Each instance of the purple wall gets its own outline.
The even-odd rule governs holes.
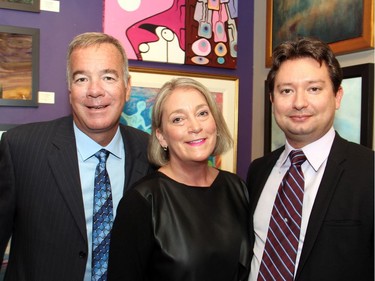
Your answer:
[[[0,25],[7,25],[40,28],[40,67],[39,90],[55,92],[55,104],[40,104],[38,108],[20,107],[0,107],[0,124],[16,124],[53,119],[71,113],[70,109],[66,84],[65,73],[66,62],[65,57],[67,47],[72,38],[77,34],[88,31],[102,31],[102,1],[82,0],[65,0],[60,2],[60,13],[42,11],[38,13],[34,13],[0,9]],[[253,25],[254,17],[253,12],[254,0],[239,1],[238,52],[238,65],[236,70],[184,65],[177,65],[157,63],[148,63],[136,61],[130,61],[130,65],[154,68],[163,68],[171,70],[180,70],[218,74],[232,75],[240,77],[239,94],[238,140],[237,173],[244,178],[250,161],[251,151],[251,127],[252,105],[253,49]]]

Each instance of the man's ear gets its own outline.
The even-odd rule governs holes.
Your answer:
[[[342,98],[344,94],[344,91],[342,87],[340,86],[337,92],[335,97],[336,101],[336,109],[337,111],[340,107]]]
[[[129,75],[126,88],[125,99],[126,103],[130,98],[131,94],[131,78]]]

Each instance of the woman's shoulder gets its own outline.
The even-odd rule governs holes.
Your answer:
[[[224,170],[219,170],[219,174],[218,177],[229,181],[237,182],[242,184],[244,181],[240,176],[232,172],[231,172]]]
[[[147,175],[139,181],[132,188],[143,196],[146,197],[153,194],[160,193],[160,190],[166,188],[173,185],[174,183],[166,176],[162,173],[158,171],[156,171],[152,173],[148,175]]]

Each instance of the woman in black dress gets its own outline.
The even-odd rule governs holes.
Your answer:
[[[250,220],[247,191],[244,183],[237,175],[208,166],[208,157],[221,155],[230,148],[233,142],[223,117],[208,89],[195,80],[188,78],[179,78],[166,83],[161,89],[156,99],[152,115],[152,131],[149,147],[149,160],[160,167],[158,171],[142,180],[124,196],[119,205],[112,232],[109,262],[108,280],[151,281],[229,281],[247,280],[251,255],[249,223]]]

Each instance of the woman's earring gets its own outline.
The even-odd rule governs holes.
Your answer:
[[[167,148],[169,147],[166,146],[162,147],[165,152],[169,149]]]

